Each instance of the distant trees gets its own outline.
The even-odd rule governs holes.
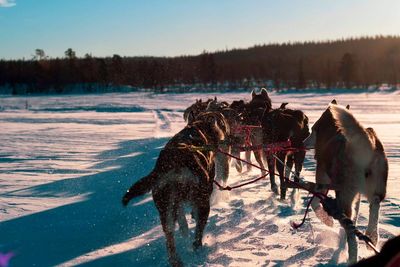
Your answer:
[[[111,60],[111,66],[112,74],[111,72],[112,77],[111,78],[113,83],[116,84],[125,84],[125,76],[126,78],[125,72],[125,68],[124,63],[122,57],[116,54],[114,54]]]
[[[297,88],[299,89],[303,89],[306,88],[307,85],[306,80],[304,74],[303,59],[301,59],[299,60],[298,69]]]
[[[198,74],[198,80],[206,83],[216,83],[217,79],[217,68],[215,60],[214,55],[206,52],[204,51],[199,57]]]
[[[64,53],[66,57],[66,58],[71,60],[76,58],[76,54],[74,50],[72,48],[68,48]]]
[[[400,84],[400,37],[389,36],[385,37],[380,36],[324,42],[307,42],[261,45],[246,49],[236,49],[211,53],[205,51],[198,56],[162,57],[125,57],[115,54],[111,57],[97,58],[88,53],[79,58],[71,47],[65,51],[65,58],[49,58],[43,49],[36,48],[32,60],[0,60],[0,90],[7,90],[16,94],[35,93],[60,93],[69,92],[77,83],[87,92],[109,91],[120,85],[128,85],[139,88],[150,88],[161,93],[168,85],[183,88],[196,84],[196,88],[216,88],[222,85],[232,88],[259,86],[269,86],[279,90],[283,88],[299,88],[320,87],[325,88],[344,87],[349,88],[383,83]]]
[[[34,60],[42,60],[46,58],[47,58],[45,53],[43,49],[35,49],[35,53],[33,57]]]
[[[345,53],[342,58],[340,63],[340,67],[339,71],[343,82],[346,88],[349,88],[355,83],[356,79],[356,65],[354,57],[351,53]]]

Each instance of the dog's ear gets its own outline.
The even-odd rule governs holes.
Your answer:
[[[346,109],[349,110],[350,110],[350,105],[346,105]]]
[[[285,106],[289,104],[286,102],[284,104],[283,102],[279,108],[281,109],[285,109],[287,107]]]
[[[337,103],[336,99],[333,99],[331,102],[331,104],[337,105]]]
[[[252,98],[256,96],[256,93],[254,88],[251,93]]]
[[[215,101],[217,101],[217,97],[215,95],[214,100]]]
[[[268,97],[268,93],[266,89],[264,88],[262,88],[261,91],[261,95],[265,97]]]
[[[193,110],[191,110],[187,117],[188,125],[191,125],[193,121],[194,123],[195,119],[195,118]]]

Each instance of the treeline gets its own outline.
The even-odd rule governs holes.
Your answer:
[[[206,52],[196,56],[162,57],[122,57],[118,55],[104,58],[94,57],[87,53],[84,57],[77,57],[74,50],[66,49],[64,58],[49,58],[42,49],[36,49],[34,57],[29,60],[0,60],[0,93],[24,94],[28,93],[66,93],[77,88],[84,92],[97,92],[112,91],[121,86],[132,88],[147,88],[159,91],[174,88],[185,90],[194,86],[198,88],[234,88],[256,86],[272,87],[278,90],[282,88],[343,88],[366,87],[384,83],[395,85],[400,83],[400,36],[376,36],[332,41],[306,42],[260,45],[245,49],[236,49],[211,53]]]

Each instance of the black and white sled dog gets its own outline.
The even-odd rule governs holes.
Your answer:
[[[380,203],[385,197],[388,172],[388,164],[383,146],[372,128],[364,129],[348,109],[339,106],[334,99],[329,106],[313,126],[310,136],[304,141],[304,145],[309,148],[315,147],[315,157],[317,162],[316,179],[317,184],[335,184],[337,189],[335,192],[338,205],[348,217],[356,223],[360,202],[360,194],[365,195],[370,203],[369,210],[369,219],[366,233],[376,245],[378,239],[378,226]],[[349,258],[349,263],[357,262],[358,250],[355,233],[346,229]],[[334,221],[323,210],[317,199],[311,204],[317,216],[326,224],[330,224]]]
[[[221,113],[211,112],[204,112],[196,117],[195,121],[189,124],[172,138],[160,153],[155,166],[151,173],[132,185],[123,197],[122,202],[126,206],[130,200],[151,191],[155,204],[158,209],[163,230],[165,234],[169,261],[172,266],[184,266],[176,251],[174,232],[176,221],[184,237],[188,235],[188,227],[184,212],[183,206],[187,203],[192,206],[196,222],[195,237],[193,244],[194,249],[201,247],[202,243],[203,232],[207,222],[210,210],[210,197],[213,190],[215,167],[225,168],[225,164],[220,164],[219,154],[209,150],[201,150],[185,149],[189,146],[203,147],[208,146],[219,147],[229,134],[229,126]]]

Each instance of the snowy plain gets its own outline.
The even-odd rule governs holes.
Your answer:
[[[250,93],[180,94],[121,93],[117,94],[26,97],[0,97],[0,253],[12,252],[16,255],[9,261],[11,266],[168,266],[164,237],[156,209],[149,195],[132,202],[126,209],[121,206],[121,196],[132,183],[148,173],[153,167],[160,150],[170,137],[185,126],[181,112],[196,99],[216,96],[222,100],[250,99]],[[333,228],[322,225],[312,211],[303,227],[295,231],[290,226],[290,221],[299,221],[304,213],[307,195],[302,191],[300,203],[294,208],[277,200],[270,190],[268,179],[230,192],[216,190],[211,211],[203,240],[205,247],[199,252],[191,251],[191,242],[182,238],[177,231],[178,250],[186,264],[190,266],[326,266],[346,265],[346,253],[338,253],[339,228],[337,222]],[[400,97],[399,92],[385,93],[352,93],[298,94],[269,94],[275,108],[282,102],[289,102],[289,107],[303,110],[313,124],[334,97],[342,105],[350,104],[352,111],[365,127],[373,127],[383,143],[389,160],[388,194],[381,207],[380,228],[380,245],[387,239],[400,234],[400,188],[398,184],[400,173]],[[228,184],[234,184],[258,177],[259,171],[253,168],[251,172],[239,174],[232,167]],[[307,153],[303,174],[304,180],[313,181],[315,166],[312,151]],[[359,223],[360,230],[365,230],[368,216],[368,204],[363,198]],[[361,258],[373,255],[363,244],[359,243]]]

